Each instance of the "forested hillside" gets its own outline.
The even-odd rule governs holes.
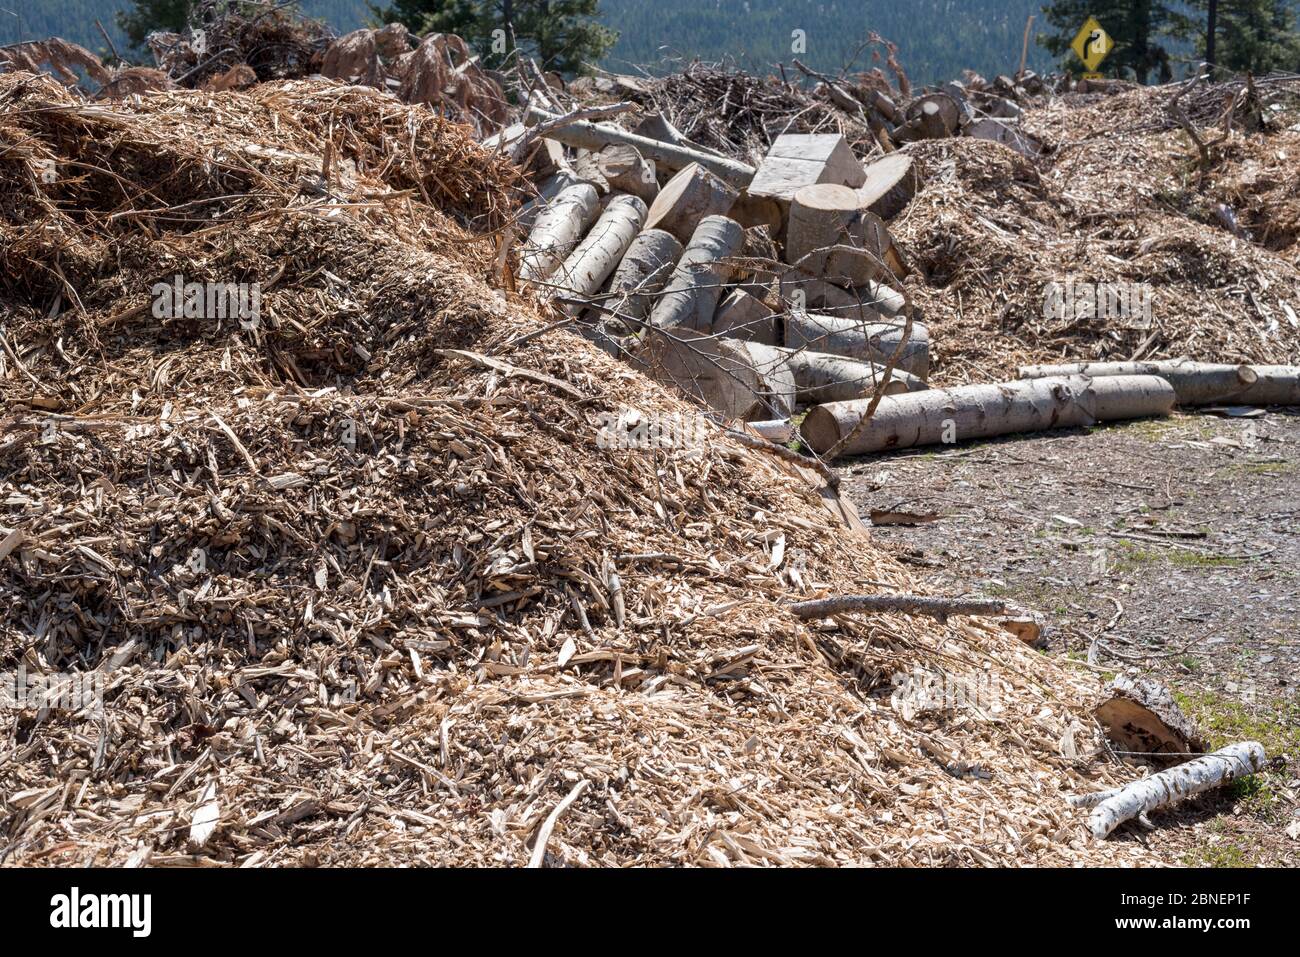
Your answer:
[[[26,39],[41,39],[55,34],[81,44],[96,52],[104,52],[106,45],[95,23],[96,19],[100,21],[122,53],[126,53],[126,39],[115,23],[116,12],[130,5],[128,0],[0,0],[0,45]],[[365,0],[302,0],[302,7],[307,14],[329,23],[337,32],[345,32],[360,26],[369,17]]]
[[[821,69],[836,69],[851,58],[872,30],[899,44],[900,58],[914,82],[927,83],[957,77],[964,67],[990,74],[1013,71],[1018,65],[1026,17],[1039,11],[1041,0],[725,0],[602,0],[605,21],[621,35],[605,64],[612,69],[626,69],[629,64],[652,64],[665,54],[714,60],[730,57],[739,65],[763,69],[794,57]],[[114,25],[114,15],[128,0],[0,0],[0,44],[58,34],[100,52],[106,47],[94,23],[99,18],[120,48],[125,41]],[[324,20],[340,33],[356,28],[370,17],[365,0],[302,0],[306,13]],[[1032,41],[1029,50],[1030,66],[1049,68],[1052,58]],[[792,50],[795,30],[803,31],[806,52]]]
[[[1027,15],[1038,12],[1042,0],[836,0],[660,0],[652,5],[643,0],[602,0],[610,24],[622,34],[610,60],[649,63],[665,52],[716,59],[729,55],[742,65],[766,66],[798,55],[804,63],[834,70],[850,58],[872,30],[899,44],[900,58],[914,81],[929,82],[958,76],[964,67],[990,73],[1013,71],[1018,64]],[[806,37],[806,54],[792,54],[792,32],[801,29]],[[1045,66],[1051,59],[1031,42],[1030,65]]]

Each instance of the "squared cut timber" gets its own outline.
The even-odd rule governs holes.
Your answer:
[[[748,195],[772,197],[787,206],[797,191],[805,186],[827,183],[858,188],[865,183],[865,173],[845,139],[838,134],[786,134],[779,136],[759,168],[748,189]]]

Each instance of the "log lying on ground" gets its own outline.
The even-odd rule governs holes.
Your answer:
[[[1121,824],[1132,819],[1142,819],[1153,810],[1177,803],[1194,795],[1263,770],[1267,760],[1263,746],[1256,742],[1247,741],[1234,744],[1118,788],[1092,794],[1071,796],[1067,799],[1076,806],[1095,807],[1089,818],[1088,826],[1095,839],[1104,839]]]
[[[580,181],[571,169],[563,168],[547,179],[539,186],[537,195],[522,205],[516,220],[521,229],[530,230],[541,212],[567,187],[578,184]]]
[[[599,151],[584,153],[575,164],[575,172],[579,178],[595,185],[602,193],[613,192],[631,193],[647,203],[652,203],[659,190],[654,163],[645,159],[634,147],[624,144],[612,144]]]
[[[599,202],[596,188],[584,182],[563,189],[539,214],[520,255],[520,277],[527,281],[544,280],[551,276],[579,242],[598,214]]]
[[[794,312],[784,318],[784,344],[787,348],[800,349],[881,363],[887,362],[902,341],[904,325],[902,320],[886,321],[864,321],[854,317]],[[896,365],[898,369],[926,380],[929,370],[929,335],[924,323],[914,322],[902,356]]]
[[[949,616],[980,616],[1005,614],[1008,607],[1005,602],[994,599],[954,599],[926,596],[904,595],[851,595],[797,602],[789,606],[793,614],[802,619],[817,619],[850,612],[894,613],[924,615],[944,620]]]
[[[726,295],[717,308],[713,321],[712,330],[714,334],[769,345],[778,344],[777,318],[771,309],[754,295],[742,288],[736,288]]]
[[[1175,391],[1179,406],[1196,406],[1225,402],[1242,405],[1300,405],[1300,366],[1258,366],[1206,363],[1180,359],[1147,362],[1089,362],[1023,366],[1018,372],[1022,379],[1081,374],[1095,377],[1125,375],[1157,375],[1169,381]]]
[[[796,385],[796,400],[803,404],[815,404],[850,400],[873,395],[883,376],[883,366],[872,362],[823,353],[788,348],[779,350],[793,373]],[[918,377],[896,368],[892,372],[885,391],[886,395],[926,390],[929,386]]]
[[[738,192],[698,164],[690,164],[672,177],[659,192],[651,206],[646,224],[647,228],[662,229],[671,233],[683,242],[688,242],[700,221],[706,217],[727,214],[737,198]]]
[[[1166,380],[1152,375],[1088,379],[1084,377],[1048,378],[920,392],[883,397],[871,420],[862,422],[871,400],[864,399],[820,405],[809,412],[801,426],[802,439],[818,454],[824,454],[851,436],[837,454],[849,455],[1049,429],[1088,426],[1097,422],[1169,414],[1176,400],[1173,389]]]
[[[743,163],[688,147],[680,146],[631,133],[617,127],[583,121],[574,123],[545,135],[569,146],[597,151],[615,142],[635,147],[642,156],[669,170],[679,170],[694,162],[699,164],[736,189],[747,187],[755,173],[755,169]],[[535,106],[530,106],[526,122],[543,122],[559,118]]]
[[[646,330],[643,348],[639,354],[651,376],[703,402],[728,418],[755,421],[788,418],[794,409],[795,389],[793,375],[788,366],[764,346],[732,339],[714,337],[679,328],[661,329],[651,327]]]
[[[683,249],[682,245],[673,235],[661,230],[645,229],[634,238],[615,270],[606,291],[609,307],[632,320],[643,320],[648,317],[656,297],[670,277]]]
[[[614,197],[581,242],[558,269],[552,280],[562,289],[558,290],[580,298],[589,298],[598,291],[620,263],[640,230],[647,213],[646,203],[638,197],[624,194]],[[566,304],[565,311],[572,315],[581,313],[583,306],[574,304]]]
[[[939,139],[954,135],[958,129],[961,112],[955,100],[946,93],[933,93],[917,99],[910,104],[906,112],[907,121],[895,130],[893,136],[896,141],[904,143],[922,139]]]
[[[1105,690],[1106,697],[1094,712],[1110,740],[1122,751],[1132,756],[1143,756],[1158,761],[1162,755],[1180,756],[1204,751],[1204,743],[1194,726],[1179,707],[1166,686],[1151,678],[1132,678],[1121,675],[1110,681]]]
[[[903,153],[891,153],[865,167],[866,181],[857,190],[859,205],[885,220],[892,219],[909,203],[922,184],[917,164],[911,156]]]
[[[660,328],[682,327],[702,331],[709,331],[723,286],[732,268],[726,260],[738,253],[743,243],[743,228],[725,216],[709,216],[699,223],[650,314],[650,324]]]

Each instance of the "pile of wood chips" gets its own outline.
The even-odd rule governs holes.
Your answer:
[[[1051,160],[1036,164],[994,144],[968,139],[924,141],[907,147],[928,172],[924,187],[890,229],[923,275],[909,281],[908,293],[924,312],[934,340],[934,382],[945,385],[1009,378],[1020,363],[1071,360],[1190,358],[1222,363],[1294,363],[1300,360],[1300,273],[1297,269],[1295,183],[1280,171],[1300,145],[1296,131],[1234,132],[1200,192],[1196,188],[1196,149],[1180,130],[1137,127],[1161,111],[1172,95],[1171,88],[1143,88],[1119,95],[1059,96],[1025,111],[1024,128],[1047,145]],[[1045,287],[1072,278],[1078,281],[1149,283],[1152,288],[1152,324],[1102,319],[1044,317]]]
[[[601,440],[609,413],[693,415],[682,401],[563,329],[534,337],[554,316],[485,284],[496,254],[486,230],[512,207],[513,173],[461,128],[379,92],[325,82],[266,84],[244,93],[169,92],[108,106],[85,104],[51,80],[17,73],[0,77],[0,392],[0,673],[102,672],[103,708],[0,712],[0,862],[11,864],[950,864],[1132,862],[1149,853],[1135,842],[1092,843],[1062,794],[1120,783],[1087,709],[1100,684],[1087,665],[1047,660],[981,618],[946,625],[895,615],[801,622],[786,607],[796,596],[920,590],[907,571],[876,547],[830,487],[785,459],[740,446],[707,422],[708,440],[693,448],[620,450]],[[259,323],[155,317],[152,286],[187,280],[261,283]]]

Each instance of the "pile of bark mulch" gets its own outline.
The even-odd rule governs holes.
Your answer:
[[[897,615],[803,623],[784,608],[793,596],[921,590],[909,573],[876,548],[818,475],[717,432],[696,448],[619,451],[601,439],[610,412],[692,414],[685,404],[563,329],[535,336],[555,315],[491,289],[493,216],[510,212],[514,176],[458,126],[385,94],[325,82],[264,84],[247,93],[168,92],[114,105],[86,105],[47,77],[0,76],[0,395],[0,672],[102,672],[106,689],[102,708],[0,711],[0,861],[9,864],[255,865],[332,863],[877,864],[1116,863],[1148,859],[1135,842],[1092,843],[1061,793],[1119,784],[1087,708],[1100,685],[1088,666],[1046,660],[981,618],[942,625]],[[150,290],[180,274],[187,281],[261,282],[259,323],[155,317]],[[965,685],[942,698],[923,680],[940,672]]]

